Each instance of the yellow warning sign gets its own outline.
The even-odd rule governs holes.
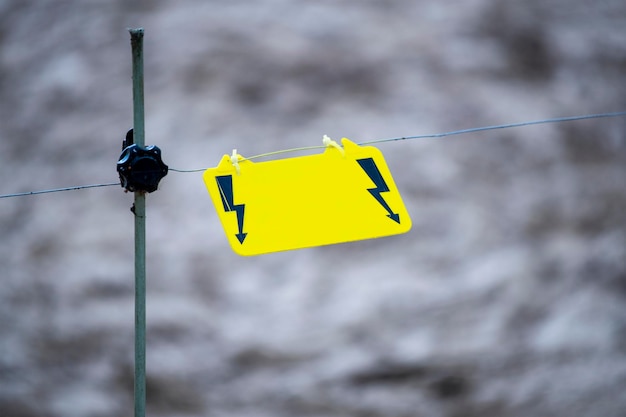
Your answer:
[[[411,227],[411,220],[381,152],[373,146],[360,146],[344,138],[342,142],[343,148],[330,146],[321,154],[290,158],[256,163],[241,157],[225,155],[217,167],[206,170],[203,175],[204,180],[228,239],[234,251],[241,255],[253,255],[388,236],[408,232]],[[237,158],[236,164],[232,163],[231,158]]]

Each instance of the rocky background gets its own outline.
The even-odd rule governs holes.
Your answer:
[[[424,416],[625,416],[626,408],[626,121],[623,117],[538,126],[380,145],[414,221],[413,231],[403,236],[250,258],[239,257],[230,250],[199,173],[170,173],[148,200],[148,415],[157,416],[320,417],[324,416],[395,417]],[[128,27],[145,27],[146,143],[159,145],[170,168],[208,168],[236,147],[243,156],[320,143],[323,134],[358,142],[560,116],[626,110],[626,3],[620,0],[463,0],[204,1],[4,0],[0,2],[0,194],[118,180],[115,167],[125,132],[132,125],[131,60]],[[132,197],[118,186],[0,200],[0,416],[98,417],[132,415],[133,357],[133,238]]]

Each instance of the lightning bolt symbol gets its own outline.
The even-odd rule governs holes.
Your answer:
[[[235,235],[242,245],[247,235],[248,234],[243,232],[245,205],[241,204],[235,205],[234,202],[232,175],[228,175],[226,176],[217,176],[216,179],[225,212],[230,212],[234,211],[236,213],[238,225],[238,233]]]
[[[381,193],[390,191],[390,190],[383,178],[373,158],[358,159],[357,161],[361,167],[367,174],[377,187],[368,189],[370,193],[385,209],[389,214],[386,216],[398,223],[400,223],[399,213],[394,213],[382,196]]]

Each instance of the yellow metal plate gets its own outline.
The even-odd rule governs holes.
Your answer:
[[[231,156],[225,155],[217,167],[205,170],[203,178],[229,242],[236,253],[247,256],[388,236],[408,232],[411,227],[411,220],[381,152],[377,148],[370,146],[361,147],[345,138],[342,141],[343,151],[330,146],[320,154],[256,163],[248,160],[238,161],[239,173],[231,162]]]

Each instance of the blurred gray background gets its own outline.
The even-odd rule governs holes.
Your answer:
[[[565,123],[380,145],[414,222],[412,232],[402,236],[251,258],[238,257],[229,248],[200,174],[170,173],[148,200],[148,308],[147,353],[148,415],[159,416],[320,417],[324,416],[395,417],[424,416],[625,416],[626,408],[626,124],[624,117]],[[0,194],[117,180],[115,167],[124,134],[132,124],[131,59],[128,27],[145,27],[146,144],[158,144],[169,167],[181,169],[211,167],[234,148],[246,156],[287,148],[321,144],[322,134],[357,142],[559,116],[626,110],[626,4],[621,0],[476,0],[190,1],[0,1]],[[132,414],[133,332],[133,238],[132,195],[113,187],[0,200],[0,415],[4,417],[106,417]]]

